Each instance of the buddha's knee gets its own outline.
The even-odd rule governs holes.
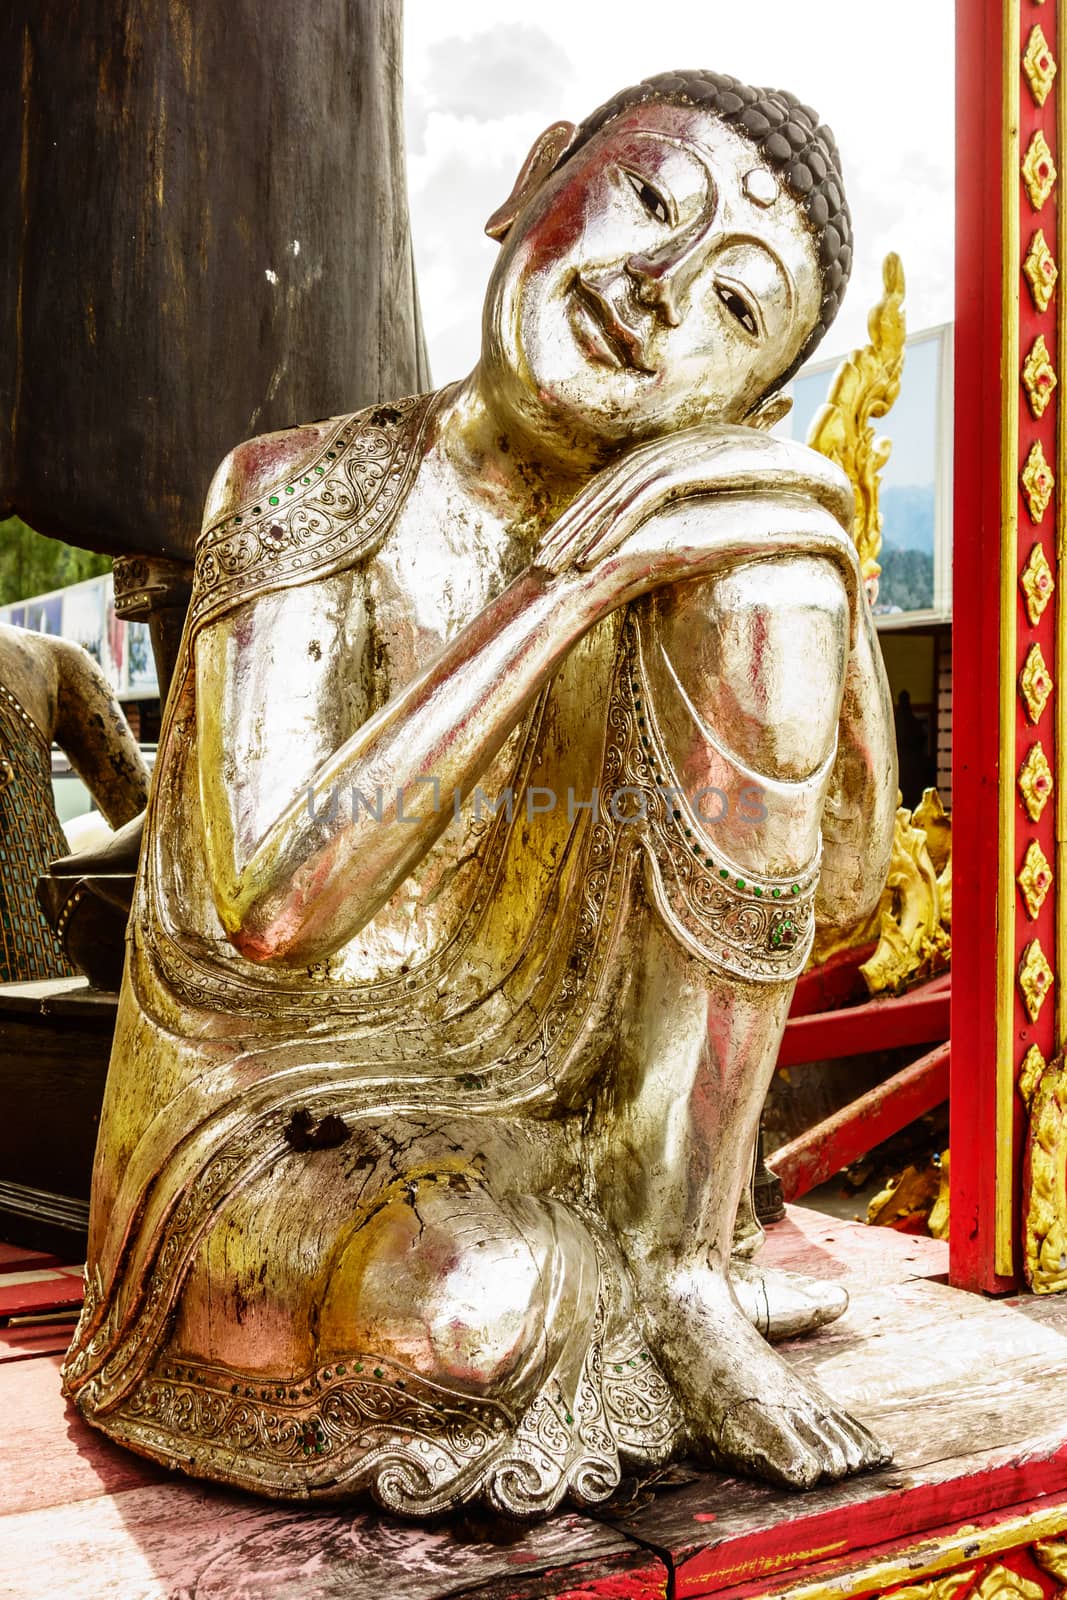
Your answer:
[[[431,1380],[478,1394],[525,1388],[524,1375],[541,1373],[546,1337],[545,1283],[552,1278],[546,1268],[553,1245],[552,1227],[536,1202],[500,1204],[481,1185],[446,1173],[412,1178],[372,1213],[343,1246],[331,1273],[319,1324],[319,1357],[324,1363],[363,1354],[397,1362]]]

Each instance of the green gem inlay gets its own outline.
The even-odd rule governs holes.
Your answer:
[[[722,880],[728,878],[729,874],[727,869],[720,869],[719,875]]]
[[[793,884],[791,887],[791,892],[795,895],[800,893],[800,886],[797,884]]]
[[[384,1375],[383,1369],[379,1367],[374,1369],[374,1375],[377,1379],[381,1379]]]
[[[753,893],[758,897],[761,897],[763,892],[761,887],[754,887]]]
[[[774,888],[772,892],[773,897],[778,898],[781,894],[781,890],[778,888]]]
[[[279,504],[279,496],[271,496],[269,499],[269,505],[275,506]]]
[[[745,889],[745,880],[738,878],[736,881],[736,887],[739,889]]]
[[[293,486],[286,486],[285,493],[289,495],[294,494],[295,490]]]

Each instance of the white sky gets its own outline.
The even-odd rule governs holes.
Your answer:
[[[848,296],[816,359],[842,353],[865,339],[867,312],[881,292],[881,259],[893,248],[905,263],[909,328],[914,332],[953,317],[953,0],[803,0],[679,0],[639,4],[623,0],[405,0],[405,65],[409,192],[419,288],[434,382],[440,385],[468,371],[478,356],[481,299],[496,248],[482,233],[485,219],[507,194],[535,134],[562,116],[578,121],[618,89],[656,72],[693,66],[725,71],[754,84],[787,88],[816,108],[838,137],[856,236],[856,253]]]

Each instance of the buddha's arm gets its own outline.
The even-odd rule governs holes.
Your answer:
[[[54,736],[112,827],[122,826],[145,808],[148,791],[148,770],[132,732],[105,677],[88,652],[69,641],[51,638],[48,643],[56,671],[56,718]]]
[[[790,499],[768,502],[754,518],[751,503],[728,496],[674,505],[642,526],[640,545],[615,551],[596,567],[553,574],[532,568],[495,599],[390,701],[334,746],[325,732],[337,694],[328,682],[334,653],[327,644],[318,659],[286,640],[289,680],[298,674],[304,714],[290,697],[287,711],[273,702],[262,681],[262,656],[271,625],[257,626],[255,602],[212,626],[196,642],[201,794],[208,860],[219,917],[234,945],[251,960],[305,964],[321,958],[355,935],[396,890],[452,819],[452,795],[469,793],[535,696],[583,634],[616,607],[659,585],[715,570],[725,562],[794,548],[798,538],[847,563],[852,551],[843,533],[827,531],[825,515]],[[272,758],[288,799],[272,816],[262,797]],[[371,809],[379,789],[384,797],[380,817]],[[353,791],[369,803],[352,806]],[[284,714],[286,728],[271,727]]]
[[[883,661],[868,604],[860,600],[857,637],[847,668],[838,738],[838,751],[823,815],[823,860],[816,906],[818,923],[845,931],[857,925],[873,910],[883,889],[890,858],[897,797],[897,765],[891,699]]]

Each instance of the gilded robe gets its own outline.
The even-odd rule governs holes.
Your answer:
[[[468,799],[414,876],[346,948],[311,969],[253,964],[225,939],[208,882],[200,816],[194,654],[199,632],[240,603],[343,571],[381,546],[416,474],[433,396],[340,419],[303,473],[206,530],[198,550],[194,596],[157,759],[95,1172],[86,1306],[63,1373],[66,1388],[88,1420],[131,1448],[191,1472],[282,1497],[340,1498],[368,1489],[389,1509],[424,1514],[478,1495],[509,1515],[544,1513],[564,1498],[591,1503],[609,1496],[625,1464],[639,1470],[663,1461],[681,1442],[681,1418],[669,1386],[643,1342],[619,1250],[596,1212],[582,1158],[582,1121],[606,1057],[647,919],[655,915],[713,970],[749,984],[787,984],[803,967],[813,936],[819,801],[828,776],[778,788],[781,807],[814,806],[815,847],[803,870],[768,878],[723,857],[701,813],[680,792],[647,677],[651,603],[616,612],[582,639],[505,744],[479,786],[491,805]],[[336,1261],[382,1201],[415,1204],[413,1182],[478,1187],[484,1174],[457,1155],[480,1143],[501,1194],[501,1239],[536,1256],[540,1297],[494,1387],[356,1345],[299,1363],[278,1352],[314,1344]],[[231,1324],[245,1340],[240,1359],[218,1360],[192,1333],[186,1304],[208,1261],[234,1278]],[[752,776],[724,756],[716,769],[737,797]],[[534,1199],[541,1164],[557,1175],[553,1193]],[[554,794],[554,808],[530,812],[526,795]],[[320,1130],[339,1130],[340,1143],[314,1145]]]

